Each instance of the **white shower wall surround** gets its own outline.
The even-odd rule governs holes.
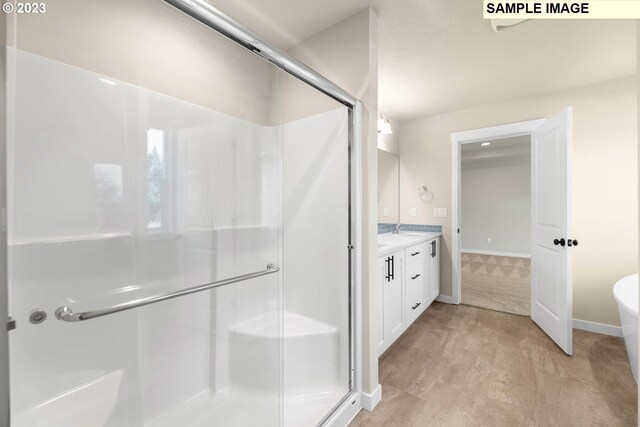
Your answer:
[[[345,106],[286,124],[264,125],[243,120],[19,50],[10,51],[14,62],[10,132],[9,209],[10,307],[20,326],[10,334],[12,425],[16,427],[229,425],[300,426],[317,424],[349,390],[348,188],[348,112]],[[279,263],[281,272],[212,290],[84,322],[66,323],[54,318],[54,309],[65,304],[83,309],[99,308],[264,269],[269,262]],[[50,317],[40,325],[30,324],[24,314],[36,308],[45,310]],[[327,266],[321,254],[337,254],[345,260]]]

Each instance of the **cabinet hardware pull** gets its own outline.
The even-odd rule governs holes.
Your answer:
[[[422,304],[419,302],[414,306],[413,305],[412,310],[414,310],[419,306]]]
[[[391,280],[394,280],[395,278],[395,267],[394,256],[391,256]]]
[[[415,256],[421,253],[420,251],[416,251],[418,252],[411,253],[411,256]]]
[[[420,277],[420,274],[417,274],[412,277],[410,278],[413,280],[414,280],[419,277]]]
[[[390,265],[391,258],[390,257],[386,257],[388,258],[385,260],[387,270],[387,274],[385,276],[386,281],[389,282],[390,282],[391,278]]]
[[[567,242],[567,244],[569,247],[574,246],[578,246],[578,241],[576,240],[568,239]]]
[[[563,238],[559,239],[561,240],[555,239],[554,240],[554,245],[559,245],[564,247],[565,245],[565,239]]]

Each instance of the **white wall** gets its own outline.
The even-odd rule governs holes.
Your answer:
[[[637,77],[631,76],[560,92],[515,99],[402,123],[400,132],[401,156],[401,222],[414,223],[441,224],[443,228],[441,259],[441,287],[443,295],[451,295],[451,218],[433,218],[432,207],[451,207],[451,133],[514,122],[550,117],[568,105],[574,106],[573,173],[573,236],[581,245],[573,251],[574,271],[574,318],[619,326],[617,307],[612,295],[613,284],[621,277],[638,271],[637,176]],[[421,183],[427,183],[434,193],[434,199],[428,204],[420,201],[414,189]],[[417,217],[410,217],[409,212],[412,207],[417,208]]]
[[[461,246],[463,250],[499,252],[530,255],[531,232],[530,225],[530,170],[530,156],[506,158],[494,158],[479,160],[463,161],[461,173]],[[486,241],[490,238],[491,242]]]

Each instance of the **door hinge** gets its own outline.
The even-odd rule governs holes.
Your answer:
[[[458,228],[457,231],[458,235],[460,232],[460,228]]]
[[[354,246],[350,244],[348,244],[347,247],[349,250],[353,250],[354,248]]]
[[[6,330],[9,331],[14,330],[16,327],[16,321],[9,317],[9,318],[6,323]]]

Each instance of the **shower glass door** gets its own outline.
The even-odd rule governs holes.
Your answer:
[[[286,427],[314,426],[342,402],[352,389],[351,362],[350,283],[349,254],[350,237],[349,220],[349,153],[350,113],[348,108],[287,74],[283,80],[284,115],[283,140],[283,207],[284,215],[283,274],[283,295],[284,423]]]
[[[351,110],[246,49],[160,0],[57,0],[45,15],[13,15],[8,61],[8,201],[9,313],[18,323],[10,335],[11,427],[264,426],[304,427],[324,424],[353,391],[353,338],[351,281],[350,170]]]
[[[280,71],[274,66],[158,0],[83,1],[57,0],[43,17],[16,15],[14,44],[9,53],[10,91],[9,207],[10,314],[18,323],[10,335],[11,427],[74,426],[278,426],[282,425],[281,273],[266,267],[281,260],[281,128]],[[56,309],[67,306],[72,313],[91,312],[200,285],[257,272],[265,275],[225,286],[94,318],[72,322],[56,319]]]

